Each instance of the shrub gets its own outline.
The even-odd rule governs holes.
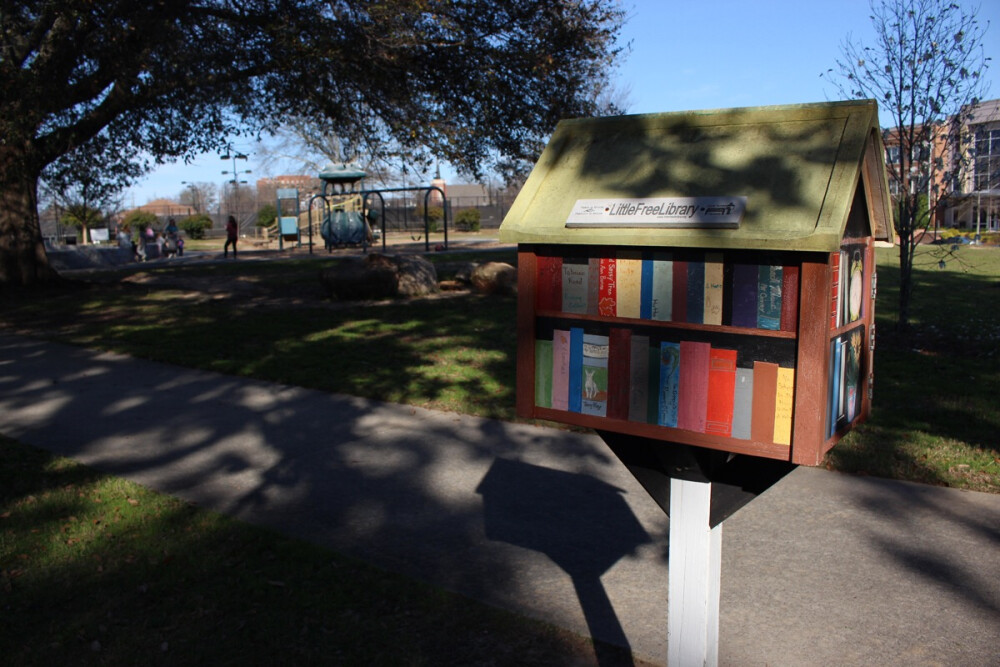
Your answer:
[[[203,239],[205,236],[205,230],[210,229],[213,225],[212,219],[207,214],[196,214],[183,219],[178,225],[186,234],[190,239]]]
[[[426,209],[429,232],[434,233],[439,231],[444,217],[444,211],[442,207],[438,206],[431,206]],[[418,210],[418,224],[423,227],[424,219],[424,210],[421,206]]]
[[[259,209],[256,218],[256,226],[261,227],[268,227],[275,224],[276,219],[278,216],[277,208],[271,204],[266,204]]]
[[[463,231],[479,232],[481,224],[481,214],[478,208],[468,208],[459,211],[456,215],[456,228]]]
[[[159,223],[156,215],[150,212],[136,209],[132,211],[125,216],[120,225],[120,227],[130,231],[140,231],[148,227],[154,226]]]

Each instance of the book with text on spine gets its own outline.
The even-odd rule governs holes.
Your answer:
[[[608,395],[609,337],[591,334],[584,334],[582,340],[581,389],[581,413],[589,415],[607,417]]]

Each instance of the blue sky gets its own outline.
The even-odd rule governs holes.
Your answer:
[[[848,35],[872,44],[868,0],[703,0],[696,2],[673,0],[623,0],[624,7],[631,8],[622,36],[632,47],[619,71],[619,84],[628,89],[629,113],[641,113],[815,102],[840,99],[835,87],[819,75],[833,66]],[[183,189],[182,181],[222,183],[227,177],[220,172],[233,167],[213,154],[199,157],[192,165],[174,164],[159,168],[130,190],[125,203],[138,205],[157,197],[174,197]],[[983,0],[978,11],[981,24],[990,23],[986,39],[986,55],[992,59],[987,75],[989,98],[1000,98],[1000,0]],[[251,144],[237,144],[237,148],[250,154],[250,160],[237,166],[254,170],[247,180],[269,175],[261,171]],[[975,7],[978,3],[961,2],[964,6]],[[454,180],[445,169],[445,178]]]

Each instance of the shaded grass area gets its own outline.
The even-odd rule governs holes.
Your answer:
[[[911,309],[912,329],[904,334],[895,330],[900,273],[895,249],[878,250],[878,290],[873,414],[869,422],[848,435],[828,454],[826,464],[830,469],[999,493],[1000,489],[1000,307],[1000,251],[989,248],[918,247],[914,265],[914,293]]]
[[[514,419],[515,298],[468,296],[337,308],[324,307],[320,300],[286,307],[260,307],[238,299],[207,301],[192,299],[189,291],[127,285],[104,284],[32,298],[9,299],[0,321],[22,331],[80,345],[116,350],[155,360],[372,398],[503,419]],[[878,250],[879,289],[873,413],[871,420],[841,440],[824,462],[829,469],[1000,493],[1000,308],[1000,249],[925,245],[917,250],[911,331],[905,336],[894,331],[899,279],[896,249]],[[187,276],[200,272],[209,282],[237,274],[269,284],[312,285],[325,260],[286,260],[163,269]],[[513,252],[430,257],[439,261],[513,261]]]
[[[0,436],[0,612],[4,620],[0,634],[0,663],[23,665],[87,664],[126,665],[344,664],[349,665],[499,665],[634,664],[626,651],[588,641],[576,635],[479,604],[258,527],[250,526],[64,459],[58,458]]]

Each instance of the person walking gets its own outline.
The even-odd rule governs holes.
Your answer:
[[[226,224],[227,239],[224,245],[224,258],[228,257],[228,249],[231,243],[233,250],[234,260],[237,256],[238,227],[234,217],[230,215]]]

